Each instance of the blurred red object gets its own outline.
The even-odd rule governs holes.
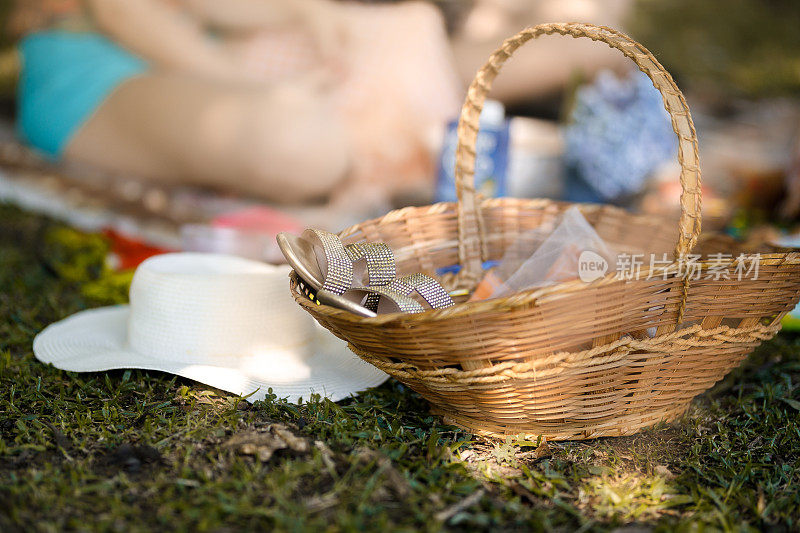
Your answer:
[[[125,236],[111,229],[107,229],[102,232],[110,243],[110,247],[111,263],[115,270],[125,270],[134,269],[145,260],[152,256],[175,251],[150,245],[149,245],[137,239]]]
[[[264,207],[256,206],[215,217],[210,224],[215,227],[235,228],[239,230],[256,232],[274,236],[281,232],[299,232],[303,226],[295,219],[277,210]]]
[[[284,213],[271,208],[256,206],[217,216],[207,224],[184,224],[181,229],[182,250],[209,253],[225,253],[281,265],[285,261],[276,243],[276,235],[282,231],[299,233],[303,227],[299,221]]]

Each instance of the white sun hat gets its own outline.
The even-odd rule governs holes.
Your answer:
[[[83,311],[47,327],[34,338],[33,352],[40,361],[68,371],[88,372],[127,368],[157,370],[179,375],[243,396],[252,401],[263,399],[270,388],[279,397],[295,402],[314,393],[337,401],[384,382],[388,375],[355,357],[342,341],[320,326],[293,301],[288,288],[289,266],[279,267],[228,255],[192,253],[176,253],[155,256],[142,263],[135,273],[130,290],[130,304]]]

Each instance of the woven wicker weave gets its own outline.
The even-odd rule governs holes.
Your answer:
[[[672,258],[688,255],[697,242],[700,230],[700,177],[695,130],[685,99],[667,72],[646,49],[618,31],[585,24],[544,24],[524,30],[504,43],[478,73],[467,94],[460,121],[457,160],[457,202],[402,209],[345,230],[340,234],[346,242],[385,241],[395,250],[399,273],[418,272],[433,274],[439,268],[460,263],[460,273],[441,280],[449,288],[473,288],[482,275],[481,262],[502,257],[504,249],[522,233],[554,220],[571,205],[547,200],[479,199],[472,184],[478,120],[484,99],[502,64],[526,41],[548,33],[591,38],[621,51],[649,76],[661,94],[678,138],[683,192],[677,232],[674,222],[633,215],[610,206],[583,205],[579,208],[603,239],[619,251],[669,254],[668,266],[643,271],[636,279],[619,279],[615,271],[591,283],[572,281],[492,300],[459,303],[451,308],[410,315],[391,314],[367,319],[325,306],[315,306],[296,291],[296,278],[291,282],[296,300],[324,326],[348,342],[356,354],[422,394],[446,420],[486,436],[518,435],[523,438],[578,439],[631,434],[657,422],[673,419],[683,413],[694,396],[711,387],[762,341],[776,335],[781,319],[800,298],[800,254],[783,251],[759,255],[757,277],[707,276],[692,281]],[[738,261],[735,256],[707,261],[735,270]]]

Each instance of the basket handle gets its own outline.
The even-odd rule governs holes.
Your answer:
[[[673,129],[679,140],[678,156],[681,169],[680,181],[682,187],[678,242],[675,251],[676,258],[688,254],[694,246],[700,233],[701,219],[701,194],[697,136],[685,98],[669,74],[647,49],[624,34],[606,27],[580,23],[548,23],[528,28],[508,39],[492,54],[487,62],[477,73],[467,92],[460,116],[456,157],[455,180],[458,203],[459,256],[465,280],[476,280],[480,278],[482,260],[488,257],[481,207],[474,185],[474,171],[479,120],[485,99],[503,64],[523,44],[542,35],[558,34],[575,38],[584,37],[601,42],[620,51],[634,62],[651,80],[662,96],[665,108],[670,116]]]

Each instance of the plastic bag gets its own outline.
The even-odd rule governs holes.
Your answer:
[[[576,279],[581,279],[588,282],[603,276],[614,263],[614,253],[586,220],[578,208],[573,206],[567,210],[555,223],[537,228],[520,236],[507,250],[499,265],[485,276],[473,295],[472,300],[501,297],[524,290]]]

